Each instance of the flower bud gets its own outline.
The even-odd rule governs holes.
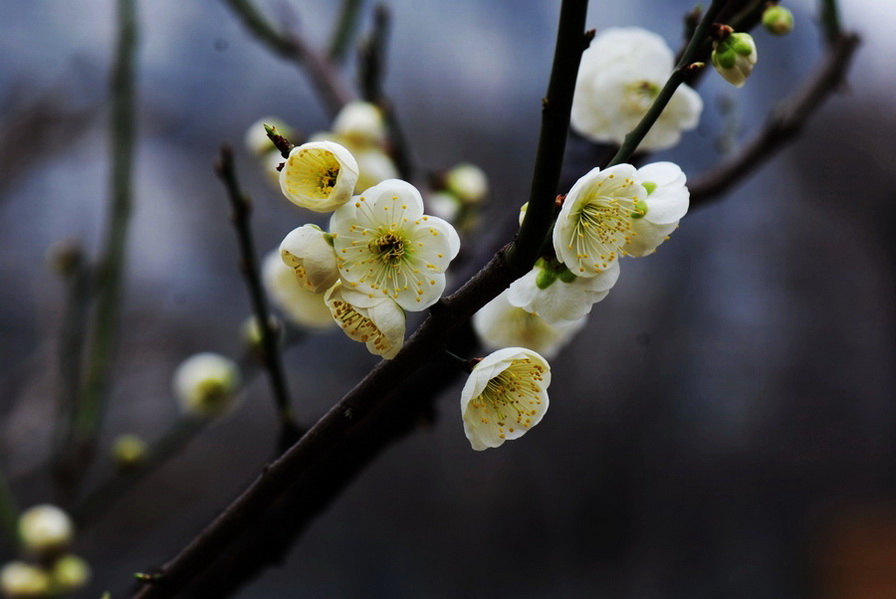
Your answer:
[[[69,545],[73,537],[74,529],[71,519],[64,511],[54,505],[42,504],[30,508],[21,514],[19,521],[19,533],[24,547],[29,551],[40,556],[56,553]]]
[[[116,467],[121,471],[129,471],[139,467],[146,461],[147,445],[143,439],[134,434],[123,434],[116,438],[113,444],[112,450],[112,454]]]
[[[746,33],[731,33],[713,43],[713,51],[711,56],[712,64],[722,77],[736,87],[741,87],[752,71],[757,59],[756,47],[752,37]]]
[[[383,143],[386,137],[386,130],[382,112],[378,107],[371,103],[362,101],[354,101],[346,104],[339,113],[333,123],[333,132],[345,138],[353,146],[376,145]]]
[[[240,387],[240,373],[237,365],[233,360],[215,353],[199,353],[185,360],[176,370],[173,377],[173,384],[175,395],[179,401],[182,409],[186,414],[203,417],[215,416],[225,412],[234,404]]]
[[[54,587],[59,593],[68,593],[76,591],[86,585],[90,578],[91,574],[90,568],[85,560],[73,554],[68,554],[55,561],[53,565],[50,573]]]
[[[762,25],[768,32],[774,35],[784,35],[792,31],[794,24],[794,20],[793,13],[785,7],[778,5],[771,5],[763,12],[762,19]]]
[[[446,176],[446,188],[453,193],[462,201],[466,203],[476,203],[482,200],[488,192],[488,182],[487,177],[483,170],[474,164],[468,163],[461,163],[449,170]]]
[[[48,597],[51,589],[51,580],[45,571],[38,567],[21,561],[13,561],[4,565],[0,573],[0,590],[7,599],[28,599]]]

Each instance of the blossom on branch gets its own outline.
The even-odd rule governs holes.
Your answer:
[[[460,245],[458,234],[450,224],[439,218],[423,214],[423,202],[419,192],[412,184],[396,179],[389,179],[371,188],[333,213],[330,224],[341,279],[349,288],[368,294],[370,298],[385,297],[392,299],[407,311],[419,311],[427,308],[438,300],[445,287],[445,272],[450,262],[458,253]]]
[[[465,433],[473,449],[478,451],[499,446],[505,441],[518,438],[531,428],[539,423],[547,410],[549,402],[546,390],[550,382],[550,367],[544,358],[534,351],[518,347],[511,347],[496,351],[482,359],[473,369],[462,391],[460,403]]]
[[[306,224],[291,231],[281,243],[279,249],[281,258],[286,265],[292,268],[299,283],[306,289],[315,293],[323,293],[337,281],[339,274],[336,264],[336,256],[329,235],[313,224]]]
[[[508,299],[509,291],[505,290],[475,313],[472,319],[473,328],[485,348],[494,350],[510,346],[520,346],[536,351],[546,358],[552,358],[586,323],[585,316],[575,321],[558,324],[548,322],[538,314],[512,304]]]
[[[641,28],[608,28],[598,35],[583,54],[576,84],[571,116],[571,128],[594,142],[621,144],[626,136],[641,120],[672,73],[674,59],[672,51],[660,36]],[[703,106],[702,100],[696,91],[686,85],[680,85],[658,119],[639,146],[643,150],[658,150],[671,147],[678,143],[682,132],[696,128]]]
[[[755,43],[751,35],[747,33],[732,33],[722,32],[723,38],[713,42],[713,50],[711,56],[711,61],[717,72],[727,81],[736,87],[742,87],[757,61],[757,52]]]
[[[200,417],[210,417],[222,414],[233,406],[237,398],[241,385],[239,368],[235,362],[229,358],[215,353],[207,352],[194,355],[182,362],[175,371],[173,377],[173,386],[175,395],[185,413]]]
[[[330,212],[341,206],[350,200],[359,174],[358,164],[350,152],[344,147],[336,143],[325,141],[305,143],[292,149],[280,172],[279,179],[282,193],[292,202],[301,207],[317,212]]]
[[[396,355],[403,345],[406,325],[404,312],[391,298],[377,296],[373,297],[366,294],[357,292],[347,287],[340,281],[328,290],[324,298],[333,318],[349,338],[365,343],[369,352],[390,359]]]
[[[296,276],[295,270],[283,262],[279,251],[275,250],[269,253],[262,261],[262,280],[266,291],[271,300],[284,314],[290,321],[301,326],[316,330],[321,330],[329,328],[335,324],[325,303],[323,293],[316,293],[308,289],[301,284]]]
[[[637,180],[649,193],[637,213],[633,213],[632,236],[625,248],[626,253],[635,257],[641,257],[654,252],[678,226],[680,219],[687,213],[689,206],[689,192],[686,186],[686,177],[680,167],[670,162],[656,162],[640,167],[637,171]]]

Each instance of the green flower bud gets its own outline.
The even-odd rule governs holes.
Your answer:
[[[68,554],[55,561],[53,565],[50,573],[54,587],[59,593],[68,593],[76,591],[86,585],[90,578],[91,572],[87,563],[84,559],[72,554]]]
[[[112,455],[117,468],[121,471],[128,471],[139,467],[145,462],[147,451],[147,444],[143,439],[134,434],[123,434],[115,439],[112,449]]]
[[[794,23],[793,13],[788,9],[779,5],[772,5],[763,12],[762,19],[762,25],[768,32],[774,35],[784,35],[788,33],[793,29]]]
[[[719,74],[734,86],[741,87],[752,71],[757,59],[757,53],[755,44],[751,36],[746,33],[732,33],[721,39],[713,42],[712,63]]]

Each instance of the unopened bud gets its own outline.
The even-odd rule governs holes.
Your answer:
[[[0,590],[7,599],[30,599],[48,597],[51,591],[51,579],[44,570],[36,566],[20,561],[13,561],[4,565],[0,573]]]
[[[55,561],[50,572],[55,589],[61,593],[69,593],[79,589],[86,585],[90,578],[91,572],[87,563],[84,559],[72,554],[68,554]]]
[[[470,163],[462,163],[455,166],[449,170],[446,176],[446,188],[453,193],[462,201],[466,203],[475,203],[479,202],[484,198],[488,191],[488,180],[486,175],[482,169],[475,165]]]
[[[746,33],[732,33],[714,42],[711,59],[714,67],[725,80],[737,87],[742,87],[757,61],[757,53],[755,44],[752,37]]]
[[[62,510],[54,505],[42,504],[30,508],[21,514],[19,520],[18,527],[23,546],[29,551],[40,556],[51,555],[67,547],[70,543],[74,534],[74,528],[70,517]]]
[[[112,454],[115,464],[120,471],[127,471],[135,469],[144,464],[147,454],[147,444],[143,439],[134,434],[123,434],[116,438],[113,445]]]
[[[779,5],[771,5],[763,12],[762,19],[762,25],[768,32],[774,35],[784,35],[789,33],[793,29],[794,21],[793,13],[787,8]]]
[[[228,410],[234,403],[240,387],[240,373],[237,365],[233,360],[215,353],[199,353],[185,360],[176,370],[173,377],[174,391],[183,411],[190,415],[204,417],[216,416]]]

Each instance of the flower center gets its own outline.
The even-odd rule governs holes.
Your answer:
[[[399,264],[404,258],[406,251],[406,241],[394,233],[390,231],[371,241],[368,245],[369,250],[383,263],[392,266]]]
[[[532,364],[529,359],[513,361],[512,366],[490,379],[482,393],[471,402],[472,407],[480,411],[482,424],[490,424],[487,412],[494,416],[500,438],[504,438],[505,428],[512,433],[515,425],[529,428],[532,424],[532,417],[536,416],[543,401],[541,395],[542,389],[538,383],[543,379],[544,367],[539,364]]]
[[[645,80],[630,83],[626,88],[624,108],[627,113],[640,116],[645,113],[659,93],[660,89],[656,84]]]

